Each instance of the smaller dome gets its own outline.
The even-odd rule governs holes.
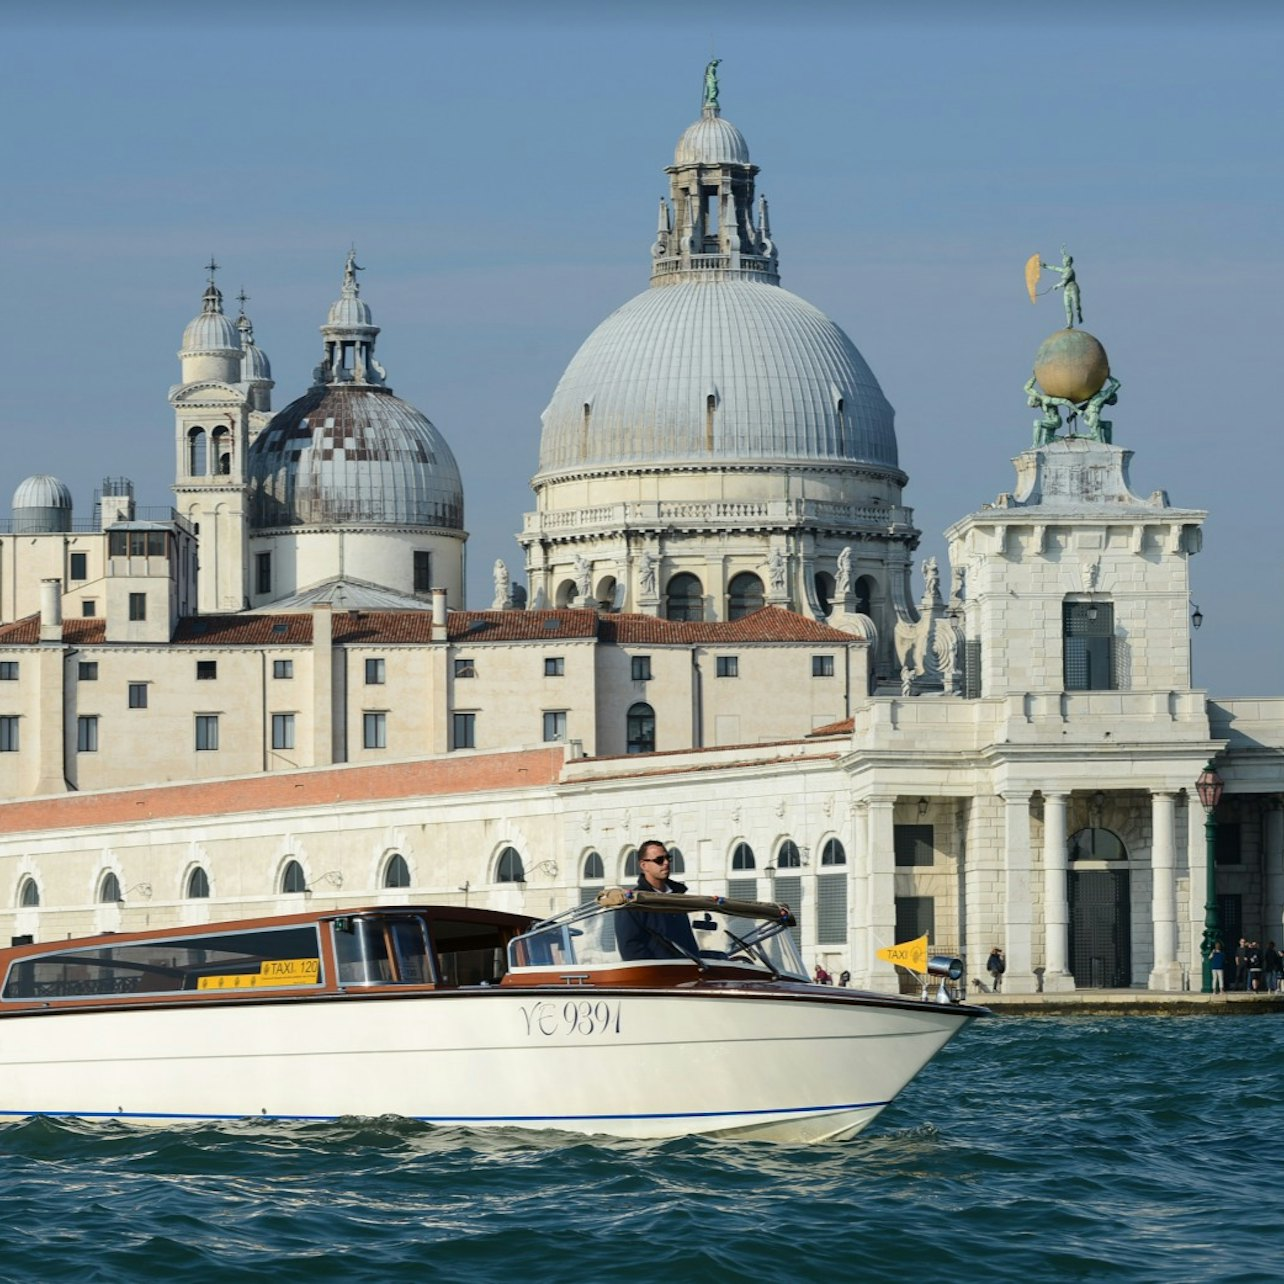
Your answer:
[[[748,164],[750,160],[748,145],[743,135],[733,124],[720,116],[715,108],[706,110],[704,115],[683,133],[675,150],[674,165],[679,166],[697,164],[716,165],[728,163]]]
[[[251,342],[243,349],[242,368],[242,378],[246,382],[272,381],[272,375],[269,361],[263,350]]]
[[[355,327],[364,327],[373,325],[371,309],[368,304],[357,295],[346,293],[330,306],[327,323],[330,326]]]
[[[180,356],[216,352],[239,351],[241,346],[240,337],[235,324],[222,312],[222,294],[211,282],[205,293],[202,313],[192,320],[184,331]]]
[[[72,509],[73,505],[71,493],[68,487],[54,475],[40,474],[28,478],[21,482],[14,492],[12,503],[12,508]]]

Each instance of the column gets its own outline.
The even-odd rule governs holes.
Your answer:
[[[868,887],[866,920],[868,929],[867,964],[869,971],[869,989],[892,994],[899,992],[899,975],[894,966],[876,959],[876,950],[895,944],[896,914],[895,907],[894,796],[870,798],[869,807]]]
[[[869,935],[867,925],[869,851],[867,803],[852,801],[848,851],[848,925],[849,969],[852,973],[853,985],[859,988],[868,988],[872,952],[869,947]]]
[[[1181,967],[1177,960],[1176,905],[1176,860],[1175,827],[1176,795],[1171,792],[1153,792],[1152,797],[1152,917],[1154,948],[1153,966],[1149,976],[1148,989],[1165,991],[1179,991],[1182,986]]]
[[[1004,815],[1004,889],[1006,952],[1007,969],[1003,979],[1003,992],[1030,994],[1037,991],[1032,958],[1032,881],[1030,839],[1030,792],[1006,792],[1002,795]]]
[[[1273,939],[1278,947],[1284,943],[1284,811],[1281,807],[1280,798],[1265,799],[1263,822],[1266,887],[1266,924],[1264,941]]]
[[[1203,964],[1201,944],[1205,927],[1206,883],[1207,876],[1205,814],[1193,790],[1186,790],[1187,834],[1188,894],[1187,916],[1188,920],[1187,940],[1183,960],[1188,971],[1192,991],[1199,992],[1202,986]]]
[[[1070,992],[1076,987],[1068,966],[1069,913],[1067,879],[1068,856],[1067,817],[1067,795],[1044,791],[1044,845],[1043,849],[1044,885],[1045,954],[1043,988],[1045,992]]]

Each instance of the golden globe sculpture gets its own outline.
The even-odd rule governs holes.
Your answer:
[[[1103,345],[1091,334],[1081,329],[1066,328],[1056,331],[1041,344],[1034,358],[1033,374],[1046,396],[1064,399],[1077,405],[1090,399],[1102,389],[1110,375],[1109,361]]]

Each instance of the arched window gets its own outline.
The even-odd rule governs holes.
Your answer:
[[[756,868],[756,862],[752,848],[747,843],[741,842],[735,846],[732,855],[731,866],[732,870],[752,870]]]
[[[297,860],[291,859],[286,864],[282,872],[280,883],[280,892],[288,894],[301,894],[307,890],[305,874],[301,865]]]
[[[98,901],[102,903],[114,903],[123,900],[119,879],[114,872],[109,871],[104,874],[99,884]]]
[[[631,706],[627,714],[627,753],[632,754],[651,753],[655,751],[655,717],[653,708],[648,704],[639,702]]]
[[[591,851],[585,856],[583,864],[583,879],[587,882],[603,881],[605,877],[604,864],[602,857],[597,851]]]
[[[802,863],[800,850],[792,840],[786,839],[781,845],[777,854],[776,862],[778,869],[795,868],[801,868]]]
[[[231,436],[228,430],[224,428],[218,428],[211,435],[211,447],[213,454],[211,472],[217,475],[228,475],[230,471]]]
[[[1069,855],[1071,860],[1083,860],[1106,861],[1127,859],[1127,850],[1122,841],[1110,830],[1099,828],[1086,828],[1079,831],[1069,840]]]
[[[822,849],[821,862],[822,867],[827,866],[840,866],[846,864],[846,857],[844,848],[841,842],[835,838],[830,838],[825,843]]]
[[[667,591],[666,618],[676,621],[702,621],[704,616],[703,589],[700,581],[695,575],[688,573],[681,573],[668,580]]]
[[[40,894],[38,885],[33,877],[27,876],[20,885],[18,895],[18,905],[23,908],[33,908],[40,906]]]
[[[190,872],[186,884],[186,897],[190,899],[204,899],[210,897],[210,885],[207,873],[202,867],[197,866]]]
[[[626,880],[636,880],[639,873],[639,854],[636,848],[631,848],[626,855],[624,866],[623,877]]]
[[[189,474],[194,477],[207,475],[207,440],[205,430],[198,426],[190,429],[188,433],[188,458]]]
[[[753,573],[745,572],[733,577],[728,587],[728,618],[732,620],[739,619],[752,612],[762,608],[765,604],[764,587],[760,578]]]
[[[523,861],[515,848],[508,846],[501,851],[497,864],[496,881],[502,883],[522,883],[526,882]]]
[[[685,863],[683,855],[680,849],[675,845],[669,845],[667,849],[671,858],[670,870],[670,874],[685,874]]]
[[[394,853],[387,861],[384,870],[382,883],[384,888],[407,888],[412,884],[408,865],[404,857],[399,853]]]
[[[827,617],[832,614],[835,589],[835,578],[826,572],[820,571],[815,574],[814,579],[815,594],[823,613]]]
[[[573,605],[578,595],[578,590],[574,580],[566,579],[559,584],[555,592],[554,604],[557,609],[565,609]]]
[[[870,615],[872,597],[876,583],[869,576],[862,576],[857,579],[854,586],[855,604],[855,611],[861,614]]]

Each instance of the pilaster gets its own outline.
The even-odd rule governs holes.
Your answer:
[[[1012,792],[1002,794],[1004,818],[1004,885],[1007,969],[1003,979],[1003,990],[1013,993],[1034,993],[1037,989],[1032,957],[1032,920],[1033,916],[1030,838],[1030,792]]]
[[[1182,988],[1182,971],[1176,955],[1177,935],[1176,926],[1176,857],[1175,828],[1176,794],[1171,792],[1156,792],[1151,795],[1152,817],[1152,914],[1154,945],[1154,960],[1148,983],[1151,990],[1178,991]]]
[[[1069,918],[1067,879],[1068,857],[1067,808],[1068,795],[1044,792],[1044,839],[1043,854],[1044,876],[1045,952],[1043,987],[1045,992],[1065,992],[1075,990],[1074,979],[1068,969],[1068,940]]]

